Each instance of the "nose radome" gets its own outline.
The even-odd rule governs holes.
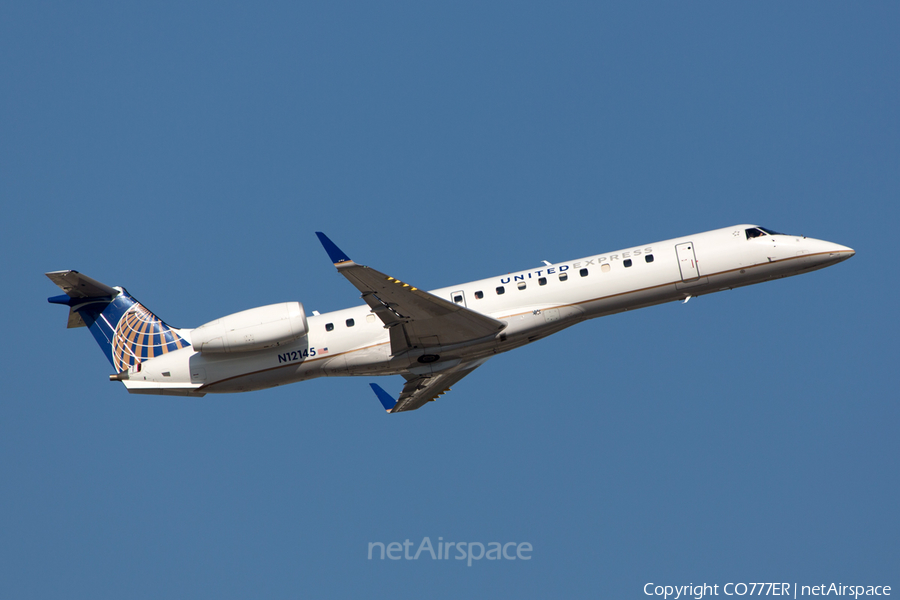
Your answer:
[[[846,246],[829,242],[825,242],[826,247],[823,251],[828,253],[828,259],[834,264],[848,259],[855,255],[855,250]]]
[[[831,254],[846,254],[845,258],[849,258],[855,255],[855,250],[846,246],[841,245],[837,244],[832,244],[833,248],[831,250]]]
[[[852,248],[824,240],[811,238],[803,238],[796,240],[800,246],[797,255],[809,255],[819,267],[836,264],[850,258],[856,254]]]

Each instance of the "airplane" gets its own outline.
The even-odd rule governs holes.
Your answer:
[[[307,314],[300,302],[284,302],[234,313],[192,329],[171,328],[121,287],[111,287],[73,270],[45,273],[65,294],[48,298],[49,303],[69,306],[68,328],[87,326],[115,370],[109,380],[122,382],[129,393],[189,396],[259,390],[324,376],[373,376],[402,375],[406,382],[396,398],[374,382],[369,384],[388,414],[415,410],[436,399],[494,355],[525,345],[586,320],[673,301],[687,302],[694,297],[822,269],[853,257],[855,250],[831,242],[780,233],[751,224],[744,224],[559,263],[544,262],[540,267],[429,291],[355,262],[322,232],[316,234],[338,272],[359,290],[364,305],[322,314]]]

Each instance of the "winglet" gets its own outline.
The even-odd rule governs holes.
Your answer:
[[[341,250],[322,232],[315,232],[319,239],[325,250],[334,264],[337,264],[351,261],[351,259]]]
[[[374,383],[369,383],[375,393],[387,412],[390,413],[398,401],[395,399],[378,385]]]

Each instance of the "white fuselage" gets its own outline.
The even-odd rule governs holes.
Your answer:
[[[825,241],[780,234],[748,238],[746,232],[754,225],[740,225],[607,253],[434,290],[432,294],[507,323],[506,328],[497,335],[458,346],[426,348],[392,357],[389,335],[381,320],[365,305],[308,317],[309,333],[295,342],[267,350],[219,355],[200,354],[189,347],[150,360],[125,384],[132,393],[164,393],[164,389],[191,389],[199,393],[235,392],[261,389],[323,376],[384,375],[442,369],[443,365],[484,358],[519,347],[587,319],[790,276],[832,265],[853,256],[852,249]],[[416,361],[422,354],[441,357],[431,366]]]

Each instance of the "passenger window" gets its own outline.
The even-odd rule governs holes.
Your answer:
[[[453,299],[454,303],[461,304],[463,301],[463,296],[461,295],[454,295]]]
[[[543,286],[547,284],[547,280],[545,277],[541,277],[538,281],[540,286]]]
[[[517,286],[519,290],[523,290],[526,289],[526,282],[522,281],[517,284]]]
[[[609,264],[607,263],[605,263],[601,265],[601,271],[605,273],[605,272],[609,272],[611,268]]]
[[[647,263],[651,263],[654,261],[654,257],[652,254],[649,254],[645,255],[645,260]]]
[[[588,274],[588,269],[586,268],[582,268],[580,271],[580,276],[582,277],[586,277]]]
[[[355,324],[354,318],[353,320],[352,318],[346,320],[346,326],[349,327],[353,327]]]
[[[483,292],[481,291],[476,291],[474,295],[476,299],[482,299],[483,297]]]
[[[327,323],[325,326],[326,331],[331,331],[335,328],[334,327],[333,323]]]
[[[624,267],[631,267],[632,265],[632,260],[630,259],[625,259],[623,262]]]
[[[375,315],[370,313],[366,317],[367,322],[371,323],[375,322]]]
[[[505,290],[503,286],[501,286],[496,288],[496,293],[499,295],[501,295],[505,293]]]
[[[567,273],[564,272],[559,274],[559,280],[562,281],[566,281],[568,277]]]

